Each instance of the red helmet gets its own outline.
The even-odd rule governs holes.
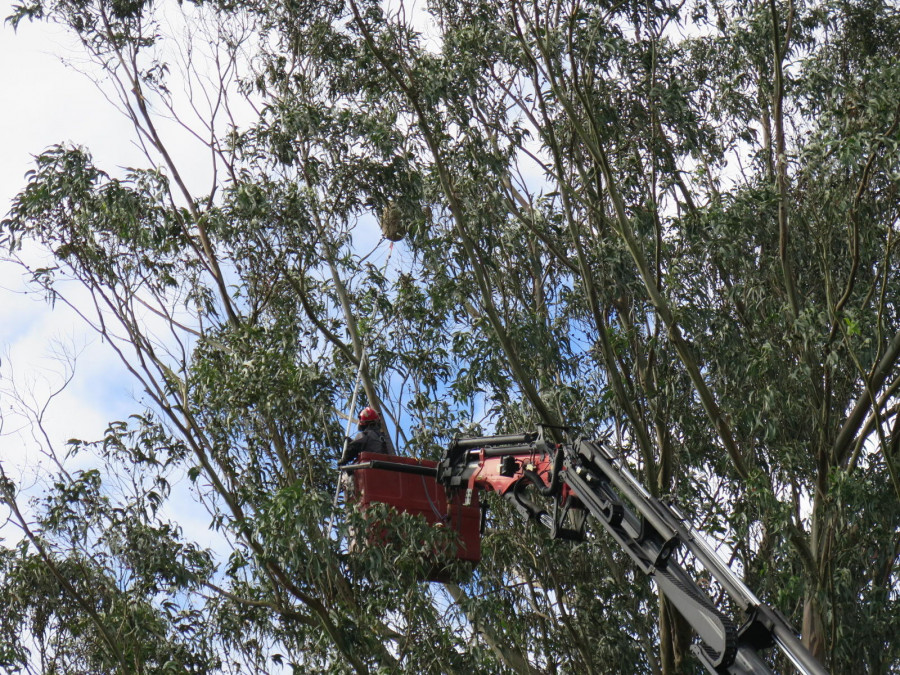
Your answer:
[[[366,407],[361,411],[359,418],[359,424],[367,424],[381,421],[381,417],[377,411],[371,407]]]

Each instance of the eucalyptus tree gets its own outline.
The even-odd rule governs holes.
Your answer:
[[[434,457],[455,432],[566,424],[616,444],[655,495],[673,497],[729,554],[757,592],[801,625],[805,643],[836,672],[885,672],[898,667],[900,492],[896,396],[900,327],[895,310],[900,128],[900,16],[890,2],[720,2],[434,1],[427,8],[367,1],[214,3],[185,8],[188,26],[204,26],[215,54],[206,70],[184,74],[210,104],[193,130],[208,150],[214,178],[206,194],[195,194],[164,133],[163,114],[180,114],[170,83],[171,37],[157,19],[165,4],[65,1],[20,5],[11,18],[62,21],[80,37],[146,149],[148,166],[111,176],[78,147],[45,152],[2,226],[12,252],[34,240],[54,253],[56,264],[28,272],[59,303],[75,279],[95,303],[77,310],[108,342],[146,392],[148,408],[129,423],[112,424],[105,441],[73,446],[105,461],[97,471],[61,472],[32,525],[21,508],[18,488],[4,469],[4,499],[25,532],[22,544],[2,557],[0,588],[14,609],[0,642],[0,663],[13,668],[37,648],[49,669],[139,672],[190,669],[332,671],[694,672],[685,625],[597,531],[580,545],[550,541],[495,503],[484,542],[485,561],[469,582],[433,587],[415,582],[443,534],[406,519],[391,520],[399,547],[346,551],[341,536],[365,527],[363,513],[331,510],[345,413],[358,372],[364,399],[389,415],[400,452]],[[233,551],[204,551],[185,539],[166,509],[171,478],[187,477]],[[362,250],[375,222],[408,233],[403,243]],[[111,489],[117,480],[134,474],[130,492]],[[241,100],[254,112],[244,119],[233,113]]]

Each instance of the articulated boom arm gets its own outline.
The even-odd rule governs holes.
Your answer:
[[[779,612],[761,602],[719,557],[674,505],[666,504],[650,495],[630,472],[624,462],[602,444],[580,438],[560,445],[545,439],[542,433],[456,439],[444,454],[437,470],[437,480],[448,489],[465,490],[467,504],[475,490],[493,491],[510,500],[524,517],[537,520],[550,529],[553,536],[571,539],[583,539],[586,517],[595,517],[643,572],[651,577],[700,638],[691,649],[710,672],[737,675],[770,675],[774,673],[759,653],[775,644],[803,675],[828,675],[826,670],[797,639],[796,632]],[[731,618],[672,556],[679,549],[688,551],[726,591],[742,616]],[[552,499],[552,514],[525,495],[529,485],[541,496]]]

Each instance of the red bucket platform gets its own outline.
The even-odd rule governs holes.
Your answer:
[[[355,500],[363,507],[376,503],[385,503],[400,512],[421,516],[430,524],[448,527],[457,533],[459,540],[455,556],[456,560],[468,562],[473,568],[481,559],[480,537],[481,509],[478,497],[478,491],[474,491],[470,505],[463,505],[464,490],[455,491],[449,501],[443,486],[438,484],[434,476],[407,472],[418,467],[434,469],[438,462],[383,454],[363,452],[353,464],[358,467],[352,473],[355,490]],[[434,581],[453,581],[444,570],[447,561],[436,560],[432,570],[425,580]]]

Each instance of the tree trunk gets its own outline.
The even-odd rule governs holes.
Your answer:
[[[825,662],[825,630],[821,606],[814,592],[805,598],[804,603],[802,626],[802,642],[813,655],[823,663]]]
[[[688,625],[672,604],[668,602],[664,594],[660,592],[659,597],[660,659],[662,675],[680,675],[686,672],[685,665],[685,660],[691,641],[690,629]]]

